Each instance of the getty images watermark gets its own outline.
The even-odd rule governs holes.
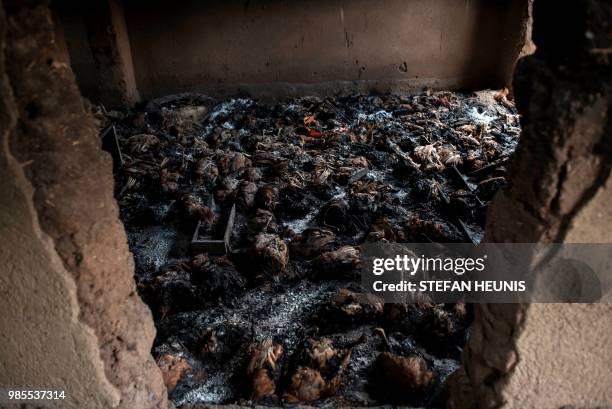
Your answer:
[[[499,303],[530,302],[610,302],[612,295],[612,244],[500,244],[484,243],[479,245],[465,244],[407,244],[367,243],[362,248],[362,284],[366,291],[381,297],[387,302],[406,302],[424,300],[436,302],[476,302]]]

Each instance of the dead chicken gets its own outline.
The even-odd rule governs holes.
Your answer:
[[[417,356],[403,357],[387,352],[383,352],[378,357],[374,363],[371,378],[376,390],[377,394],[389,401],[396,403],[409,404],[419,406],[425,403],[425,399],[434,381],[435,375],[430,369],[426,361],[422,358]]]
[[[489,130],[488,124],[486,123],[478,123],[476,126],[476,135],[475,135],[478,140],[480,140],[488,134]]]
[[[309,360],[309,366],[319,370],[322,370],[326,368],[329,361],[336,356],[337,352],[333,347],[331,340],[327,338],[324,338],[317,340],[310,338],[308,341],[308,347],[306,353]]]
[[[289,173],[289,169],[290,161],[286,159],[281,161],[280,161],[272,165],[270,169],[272,175],[279,178],[284,178],[288,177]]]
[[[127,143],[129,151],[134,154],[143,153],[147,152],[159,144],[159,140],[156,136],[149,134],[138,134],[132,136],[127,139]]]
[[[258,368],[252,375],[251,395],[251,399],[257,401],[264,399],[262,398],[270,397],[276,400],[276,385],[274,381],[270,376],[267,370],[263,368]]]
[[[414,216],[407,219],[405,225],[405,232],[408,237],[414,240],[422,239],[423,235],[429,239],[438,242],[461,242],[463,239],[463,235],[458,231],[456,227],[452,226],[449,222],[438,219],[431,218],[423,219],[417,216]]]
[[[461,134],[459,134],[459,138],[463,143],[463,144],[469,148],[470,147],[476,147],[480,146],[480,141],[474,137],[469,135]]]
[[[477,128],[475,124],[465,124],[455,128],[455,131],[468,135],[475,135],[477,131]]]
[[[236,269],[233,263],[225,256],[215,256],[204,254],[199,254],[193,258],[191,271],[192,283],[198,287],[205,298],[213,300],[221,299],[229,297],[238,293],[243,289],[246,283],[245,279]]]
[[[194,173],[199,181],[201,181],[207,184],[213,184],[219,176],[219,171],[216,165],[211,159],[207,158],[200,158],[196,163],[194,169]]]
[[[129,176],[127,180],[121,189],[117,196],[120,198],[121,197],[127,192],[132,189],[137,187],[138,184],[136,179],[130,176]]]
[[[345,166],[339,166],[333,174],[332,177],[335,182],[344,185],[348,184],[351,178],[351,176],[355,173],[354,168]]]
[[[457,150],[451,145],[445,145],[438,149],[439,158],[441,163],[442,163],[446,166],[457,166],[462,164],[462,160],[461,156]]]
[[[161,371],[163,381],[169,393],[172,393],[175,389],[177,385],[192,368],[192,367],[186,359],[180,356],[171,354],[164,354],[158,358],[156,362]]]
[[[273,152],[265,150],[256,150],[253,156],[253,163],[257,166],[277,166],[283,163],[288,162],[286,158],[285,158],[277,152]]]
[[[441,347],[445,347],[445,340],[452,336],[455,331],[455,325],[447,312],[442,308],[438,306],[427,310],[426,313],[429,319],[423,320],[422,325],[419,326],[419,336],[422,336],[427,339],[435,338]]]
[[[368,168],[368,163],[367,159],[363,156],[357,156],[353,157],[347,158],[344,164],[348,167],[359,169],[364,168]]]
[[[288,390],[284,395],[284,400],[288,403],[307,402],[316,400],[321,398],[326,389],[326,383],[319,371],[311,368],[304,367],[300,367],[291,378],[291,383]]]
[[[388,242],[388,241],[385,237],[385,233],[382,231],[378,230],[374,230],[369,232],[366,238],[367,241],[371,243],[378,242]]]
[[[488,159],[492,159],[492,158],[496,157],[499,151],[499,145],[492,136],[487,136],[482,138],[482,148],[484,153]]]
[[[340,277],[354,274],[358,269],[360,265],[360,252],[356,247],[350,246],[343,246],[336,250],[323,253],[315,260],[315,275],[319,276],[323,276],[327,278],[332,277]]]
[[[304,177],[300,172],[296,172],[292,174],[288,174],[283,178],[283,182],[285,183],[287,187],[301,189],[304,187]]]
[[[224,129],[220,127],[215,127],[209,135],[207,136],[206,141],[208,145],[214,148],[219,147],[227,141],[233,137],[231,130]]]
[[[206,329],[200,338],[197,349],[199,350],[199,355],[204,358],[208,356],[217,352],[218,348],[218,342],[215,331],[210,328],[206,328]]]
[[[362,197],[366,197],[371,200],[372,200],[380,194],[381,190],[381,186],[377,182],[369,180],[358,180],[351,185],[351,193],[356,196],[362,195]]]
[[[323,226],[335,228],[339,231],[345,231],[352,228],[349,211],[349,204],[347,200],[342,198],[334,199],[325,204],[318,213],[316,217]]]
[[[370,228],[370,232],[368,233],[367,240],[371,242],[381,241],[392,242],[396,242],[396,235],[393,226],[387,217],[383,217],[375,221]]]
[[[253,249],[255,257],[259,260],[260,265],[265,273],[276,274],[282,272],[286,269],[289,259],[288,247],[285,241],[275,234],[263,233],[259,233],[255,238]]]
[[[414,193],[420,200],[435,201],[439,201],[442,197],[443,190],[441,185],[436,179],[432,178],[422,178],[416,181],[414,188]]]
[[[311,357],[310,362],[320,369],[316,369],[305,366],[300,366],[296,371],[291,378],[291,383],[288,388],[283,397],[286,403],[309,402],[335,395],[342,382],[343,375],[350,362],[351,352],[345,350],[344,355],[336,365],[336,369],[329,366],[331,360],[337,356],[337,352],[332,348],[329,340],[325,340],[311,342],[307,354]],[[323,373],[336,370],[327,376],[327,380]]]
[[[291,253],[297,256],[308,258],[320,255],[324,252],[331,250],[331,246],[335,240],[335,234],[330,230],[318,228],[307,228],[304,232],[294,237],[291,241]]]
[[[161,108],[162,122],[163,126],[171,132],[177,135],[183,135],[190,132],[199,125],[208,112],[208,108],[206,106],[188,105],[182,107],[172,108],[172,109],[164,107]]]
[[[278,230],[278,228],[275,215],[271,212],[267,210],[261,209],[257,209],[254,216],[250,219],[249,224],[249,230],[254,236],[262,232],[265,233],[276,233]]]
[[[414,155],[418,163],[422,164],[424,170],[431,170],[440,171],[444,170],[444,165],[440,161],[440,157],[437,152],[436,143],[416,147],[414,150]]]
[[[218,161],[218,165],[221,175],[228,175],[236,172],[243,169],[251,166],[251,161],[243,153],[239,152],[227,152],[222,154]]]
[[[239,185],[237,193],[236,202],[237,206],[242,210],[250,209],[254,205],[256,200],[257,186],[254,182],[242,181]]]
[[[276,206],[278,202],[278,189],[274,186],[270,185],[266,185],[259,188],[255,196],[255,203],[258,208],[268,210],[273,210]]]
[[[257,182],[259,181],[263,178],[259,169],[255,167],[249,167],[244,170],[244,179],[251,182]]]
[[[339,324],[353,323],[367,321],[382,316],[384,308],[384,302],[381,298],[371,294],[354,292],[348,289],[341,289],[330,297],[329,304],[324,307],[319,317],[322,325],[334,327]]]
[[[246,370],[247,374],[251,380],[251,399],[258,401],[266,397],[270,397],[275,398],[276,385],[274,380],[277,370],[277,363],[283,355],[283,349],[282,345],[274,343],[269,337],[260,344],[252,344],[249,349],[249,359]]]
[[[457,304],[453,304],[453,311],[456,317],[460,320],[465,320],[468,316],[468,311],[467,307],[465,303],[455,303]]]
[[[156,317],[162,318],[169,314],[193,310],[201,303],[197,288],[191,281],[191,277],[188,271],[179,266],[171,266],[153,279],[150,283],[144,284],[141,288],[142,295],[147,301]]]
[[[466,161],[467,164],[470,170],[474,171],[479,169],[486,165],[486,163],[481,157],[480,153],[476,150],[469,150],[467,154]]]
[[[166,169],[162,169],[160,173],[160,183],[163,191],[167,193],[177,192],[179,186],[178,182],[181,177],[180,173],[171,172]]]
[[[284,350],[282,345],[273,342],[272,338],[267,338],[260,345],[252,344],[249,350],[250,360],[247,368],[247,372],[251,373],[255,371],[255,369],[267,367],[275,371],[277,362],[281,357]]]
[[[192,194],[185,194],[181,199],[183,206],[187,213],[193,220],[200,221],[204,223],[208,226],[212,226],[216,220],[216,215],[214,211],[208,206],[204,205],[202,199]]]
[[[311,178],[312,183],[316,185],[321,185],[325,184],[328,179],[331,175],[332,174],[332,170],[328,167],[323,165],[324,166],[317,167],[313,172]]]
[[[238,188],[240,182],[234,177],[227,176],[222,179],[220,184],[219,184],[218,188],[215,192],[215,198],[218,202],[222,202],[229,198],[233,198],[235,190]]]

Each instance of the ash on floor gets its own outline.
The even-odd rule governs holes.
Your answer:
[[[164,97],[127,112],[96,112],[103,128],[114,125],[124,161],[116,170],[116,194],[135,260],[139,291],[153,311],[158,330],[154,351],[174,403],[257,403],[274,405],[304,402],[325,406],[394,403],[435,407],[442,406],[444,380],[456,367],[471,319],[469,305],[385,304],[359,289],[359,246],[366,241],[409,242],[478,242],[482,237],[487,202],[505,182],[505,162],[516,146],[520,132],[517,112],[504,92],[487,91],[469,95],[446,92],[404,96],[361,96],[332,99],[303,98],[270,105],[247,99],[223,101],[192,94]],[[236,215],[229,242],[231,250],[227,255],[193,254],[189,244],[198,221],[204,235],[221,240],[231,207],[235,206]]]

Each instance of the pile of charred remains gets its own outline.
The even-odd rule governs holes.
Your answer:
[[[192,94],[161,98],[126,112],[98,110],[105,141],[116,158],[116,194],[135,259],[139,292],[152,310],[159,330],[153,352],[161,368],[171,397],[177,406],[195,403],[226,403],[364,405],[395,403],[434,407],[442,405],[444,379],[456,369],[471,319],[469,305],[387,304],[359,288],[360,245],[366,242],[478,242],[482,236],[487,203],[505,181],[505,163],[517,144],[520,131],[516,110],[504,92],[490,91],[467,95],[447,92],[402,96],[360,96],[337,98],[301,98],[271,105],[243,98],[223,101]]]

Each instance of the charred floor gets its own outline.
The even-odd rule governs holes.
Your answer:
[[[140,294],[153,311],[158,332],[153,351],[175,405],[210,403],[350,405],[365,406],[392,403],[431,407],[443,406],[443,381],[456,369],[472,318],[469,305],[387,304],[360,289],[360,245],[366,242],[479,242],[482,238],[488,202],[505,182],[506,162],[515,149],[520,133],[518,115],[506,92],[486,91],[470,94],[441,92],[402,96],[357,96],[337,98],[300,98],[269,104],[248,99],[217,100],[196,94],[171,95],[123,112],[98,109],[96,114],[109,149],[115,154],[116,195],[136,263],[136,278]]]

